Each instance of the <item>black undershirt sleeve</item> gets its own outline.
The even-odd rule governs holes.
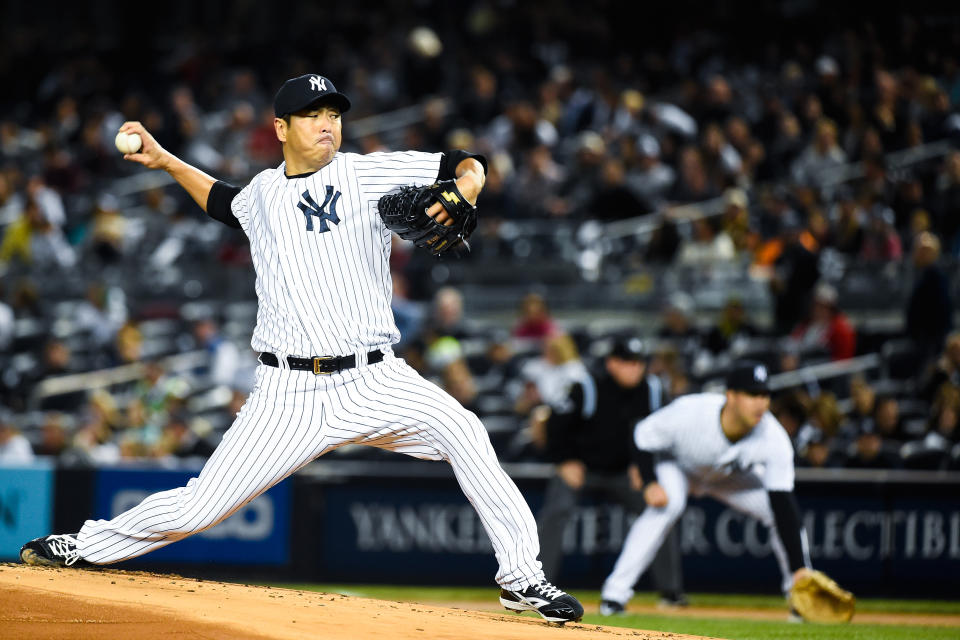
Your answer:
[[[438,181],[452,179],[456,178],[456,168],[465,158],[473,158],[479,161],[483,167],[485,175],[487,172],[488,166],[486,158],[482,155],[457,149],[444,152],[441,161],[438,176]]]
[[[769,500],[773,512],[776,529],[785,548],[790,569],[793,572],[805,566],[801,535],[802,525],[800,519],[799,509],[793,493],[789,491],[768,491]]]
[[[239,229],[242,226],[232,212],[231,203],[234,197],[241,192],[241,188],[234,186],[222,181],[216,181],[213,185],[208,195],[207,204],[207,214],[212,218],[219,221],[228,226]]]

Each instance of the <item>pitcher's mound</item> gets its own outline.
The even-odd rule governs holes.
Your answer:
[[[557,638],[576,640],[588,638],[684,639],[692,636],[581,624],[551,627],[533,615],[498,614],[285,589],[205,581],[177,576],[116,570],[76,570],[5,564],[0,565],[0,624],[4,637],[43,640],[131,639],[230,640],[322,638],[326,640],[404,640],[495,638],[499,640]],[[491,598],[496,598],[496,590],[491,588]]]

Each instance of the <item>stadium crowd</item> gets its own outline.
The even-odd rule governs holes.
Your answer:
[[[838,261],[883,271],[894,265],[912,278],[897,337],[904,339],[912,374],[890,380],[886,365],[829,385],[805,384],[777,391],[772,409],[793,437],[800,463],[811,466],[946,468],[960,438],[960,335],[953,333],[955,299],[951,267],[960,255],[960,60],[949,44],[960,37],[960,24],[930,16],[891,16],[885,21],[780,20],[767,34],[748,30],[740,22],[669,21],[640,48],[613,19],[544,1],[502,7],[480,2],[458,17],[455,39],[447,22],[413,24],[389,3],[374,17],[378,29],[361,29],[368,16],[359,6],[322,19],[342,33],[319,51],[303,25],[288,38],[306,54],[282,50],[266,67],[263,41],[249,46],[192,33],[170,51],[161,34],[144,49],[164,56],[142,72],[105,54],[119,50],[90,35],[54,46],[41,26],[23,24],[0,62],[14,89],[0,100],[0,347],[3,361],[0,460],[52,454],[77,462],[110,463],[129,458],[204,457],[233,418],[249,388],[254,354],[225,330],[225,301],[206,293],[214,314],[189,315],[180,301],[157,299],[142,281],[190,280],[189,266],[235,275],[251,271],[243,237],[208,219],[175,188],[145,181],[113,148],[113,136],[123,120],[141,120],[165,147],[216,177],[239,183],[282,160],[273,129],[272,91],[286,77],[319,69],[353,99],[343,150],[470,148],[488,156],[489,168],[473,262],[482,270],[483,245],[511,240],[502,231],[512,221],[542,220],[560,227],[588,222],[653,221],[657,230],[618,260],[707,273],[720,268],[738,269],[769,287],[771,307],[756,313],[732,292],[716,317],[699,316],[691,297],[678,290],[664,302],[660,325],[628,328],[648,341],[648,374],[659,376],[672,397],[706,387],[703,362],[722,363],[760,343],[774,372],[790,372],[810,363],[845,361],[869,351],[827,268]],[[397,350],[485,420],[503,459],[537,459],[525,424],[536,407],[561,400],[565,385],[593,363],[606,338],[552,316],[549,299],[533,292],[517,303],[516,325],[493,327],[470,320],[457,287],[438,288],[425,278],[409,248],[397,241],[393,253],[395,313],[405,338]],[[63,375],[133,365],[126,383],[52,394],[44,382]],[[165,368],[164,357],[192,350],[205,354],[202,363],[178,371]],[[15,71],[33,49],[49,62],[37,76]],[[250,7],[236,15],[229,34],[268,17]],[[711,203],[689,219],[675,214],[683,206]],[[902,160],[933,143],[947,143],[942,151]],[[879,291],[877,308],[892,304]],[[79,279],[82,294],[67,290]]]

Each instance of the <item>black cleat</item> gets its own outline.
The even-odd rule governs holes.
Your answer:
[[[684,608],[689,606],[689,602],[685,594],[677,592],[666,592],[662,594],[657,606],[658,608],[667,610],[674,609]]]
[[[618,602],[611,600],[602,600],[600,605],[599,612],[603,616],[611,616],[623,614],[625,610],[625,606]]]
[[[539,614],[548,622],[563,624],[567,622],[580,622],[584,612],[583,607],[575,597],[565,593],[545,580],[539,584],[530,586],[522,591],[510,591],[502,589],[500,595],[500,603],[507,609],[515,612],[534,611]]]
[[[65,567],[83,568],[93,566],[92,564],[82,559],[77,549],[76,534],[64,534],[62,535],[51,535],[35,539],[23,545],[20,551],[20,559],[24,564],[40,566]]]

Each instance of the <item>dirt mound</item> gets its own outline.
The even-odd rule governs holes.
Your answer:
[[[323,638],[327,640],[404,640],[493,638],[511,640],[562,638],[568,640],[630,638],[684,640],[693,636],[570,623],[562,628],[547,626],[539,617],[511,615],[256,586],[220,583],[166,575],[116,570],[57,569],[0,564],[0,626],[4,637],[41,640],[134,639],[149,638],[187,640],[290,640],[304,638]]]

